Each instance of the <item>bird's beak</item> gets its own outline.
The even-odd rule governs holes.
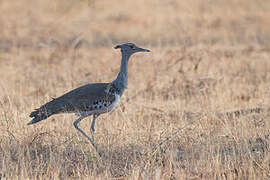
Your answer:
[[[120,45],[118,45],[113,48],[116,49],[120,48]]]
[[[150,52],[150,50],[141,48],[138,48],[138,51],[143,52]]]

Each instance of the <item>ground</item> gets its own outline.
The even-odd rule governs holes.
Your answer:
[[[264,179],[270,178],[270,105],[270,1],[236,0],[221,1],[205,0],[178,1],[174,0],[157,1],[153,0],[124,1],[66,0],[49,1],[25,0],[21,1],[0,1],[0,68],[0,179],[65,179],[69,178],[90,179]],[[32,110],[55,97],[84,84],[98,82],[111,82],[116,76],[120,66],[120,52],[112,47],[123,42],[133,42],[143,48],[151,49],[151,53],[142,53],[132,56],[129,65],[129,85],[118,108],[112,112],[99,117],[96,124],[96,140],[102,156],[98,156],[94,148],[73,126],[76,116],[71,114],[56,115],[32,126],[25,125],[32,119],[28,117]],[[81,122],[80,126],[90,134],[91,116]]]

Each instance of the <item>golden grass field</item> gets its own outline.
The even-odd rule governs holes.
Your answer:
[[[0,179],[191,179],[270,179],[270,20],[270,1],[262,0],[229,0],[225,1],[197,0],[182,1],[172,0],[157,1],[153,0],[122,1],[66,0],[28,0],[12,1],[0,1],[0,121]],[[132,56],[129,65],[129,86],[122,98],[120,106],[112,112],[100,116],[96,124],[96,140],[103,157],[98,157],[93,147],[73,126],[76,116],[72,114],[56,115],[32,126],[25,125],[31,120],[28,116],[33,110],[49,100],[84,84],[98,82],[110,82],[116,77],[120,64],[120,52],[112,47],[123,42],[133,42],[142,47],[151,49],[152,53],[142,53]],[[91,116],[79,125],[90,134]]]

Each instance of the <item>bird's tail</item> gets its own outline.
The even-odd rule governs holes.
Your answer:
[[[29,117],[30,117],[34,118],[28,123],[26,124],[29,125],[34,124],[42,120],[46,119],[53,114],[49,112],[42,108],[38,108],[40,109],[37,109],[30,114]]]

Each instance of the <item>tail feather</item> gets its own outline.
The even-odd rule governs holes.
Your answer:
[[[30,113],[29,117],[33,118],[27,125],[35,124],[36,123],[42,120],[44,120],[48,118],[49,117],[54,114],[58,114],[64,112],[66,112],[66,107],[70,104],[68,104],[64,101],[58,98],[51,98],[53,99],[49,102],[43,105],[39,108],[34,110],[34,111]]]
[[[26,124],[29,125],[34,124],[42,120],[46,119],[53,114],[46,111],[43,110],[45,109],[40,108],[38,109],[34,109],[36,110],[32,112],[29,116],[29,117],[33,117],[33,119],[28,123]]]

